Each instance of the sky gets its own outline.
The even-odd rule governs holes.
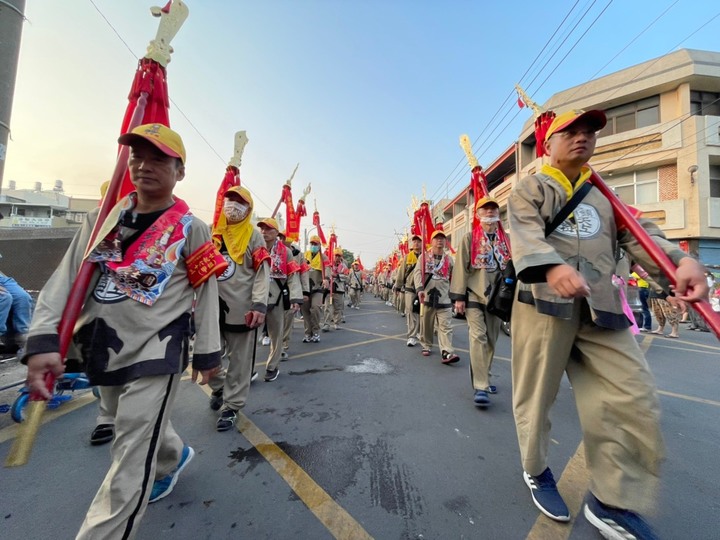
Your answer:
[[[211,222],[215,195],[233,150],[234,133],[245,129],[248,137],[240,171],[243,184],[253,192],[257,216],[270,216],[295,165],[300,164],[292,186],[295,201],[309,182],[313,190],[306,200],[310,215],[316,205],[326,235],[333,225],[341,245],[370,265],[389,254],[409,225],[411,197],[452,198],[468,185],[471,175],[457,138],[466,132],[474,142],[480,164],[486,167],[514,142],[531,113],[518,108],[513,86],[519,82],[536,102],[543,103],[556,92],[682,48],[718,51],[720,30],[720,4],[715,0],[567,0],[498,2],[483,0],[186,0],[191,14],[172,43],[175,52],[167,69],[171,126],[182,135],[188,152],[186,177],[175,190],[201,219]],[[114,168],[118,137],[137,61],[155,35],[159,21],[150,15],[152,0],[27,0],[3,185],[14,179],[19,189],[33,187],[39,180],[47,190],[61,178],[67,195],[95,196]],[[312,228],[311,215],[301,222],[301,231]]]

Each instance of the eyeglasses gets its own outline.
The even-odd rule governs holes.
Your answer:
[[[594,138],[597,136],[597,132],[593,130],[586,130],[567,130],[555,133],[553,136],[557,135],[566,140],[574,139],[577,135],[582,135],[588,138]]]

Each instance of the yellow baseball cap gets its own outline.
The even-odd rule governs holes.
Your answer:
[[[555,117],[545,135],[545,142],[555,133],[563,131],[567,129],[574,124],[582,120],[586,121],[591,126],[593,130],[598,131],[604,128],[607,122],[606,116],[604,112],[600,110],[591,110],[587,111],[579,110],[569,110]]]
[[[431,235],[431,240],[433,239],[437,236],[441,236],[446,239],[446,235],[443,230],[435,230]]]
[[[132,146],[132,144],[140,139],[148,141],[168,156],[179,158],[184,165],[186,158],[186,151],[182,140],[179,134],[162,124],[158,123],[141,125],[135,128],[131,131],[122,135],[118,139],[118,143],[124,145]]]
[[[257,224],[259,228],[262,225],[275,230],[279,232],[279,226],[277,221],[273,218],[266,218],[259,220]]]
[[[499,204],[496,199],[493,198],[489,196],[486,196],[479,199],[478,200],[475,205],[475,209],[477,210],[479,208],[492,204],[499,208]]]
[[[335,248],[334,253],[335,256],[338,256],[336,255],[342,256],[343,254],[343,250],[340,248]]]
[[[240,186],[234,186],[226,190],[224,197],[227,198],[229,193],[235,193],[252,207],[254,207],[254,202],[252,196],[250,192],[247,188]]]
[[[322,242],[319,236],[315,235],[314,235],[310,237],[309,242],[312,243],[322,244]]]

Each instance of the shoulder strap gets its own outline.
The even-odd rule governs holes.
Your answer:
[[[593,186],[591,182],[586,181],[573,195],[567,203],[556,216],[551,223],[547,224],[545,230],[545,237],[547,237],[554,232],[557,227],[566,220],[569,215],[573,212],[578,205],[584,198]]]

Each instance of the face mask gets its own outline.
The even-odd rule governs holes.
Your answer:
[[[249,209],[249,205],[238,202],[233,200],[225,199],[223,207],[223,212],[226,217],[229,221],[236,222],[241,221],[247,216]]]
[[[488,224],[495,223],[500,221],[499,217],[482,217],[479,222]]]
[[[319,252],[320,248],[320,246],[311,244],[310,247],[310,251],[312,254],[316,254]]]

